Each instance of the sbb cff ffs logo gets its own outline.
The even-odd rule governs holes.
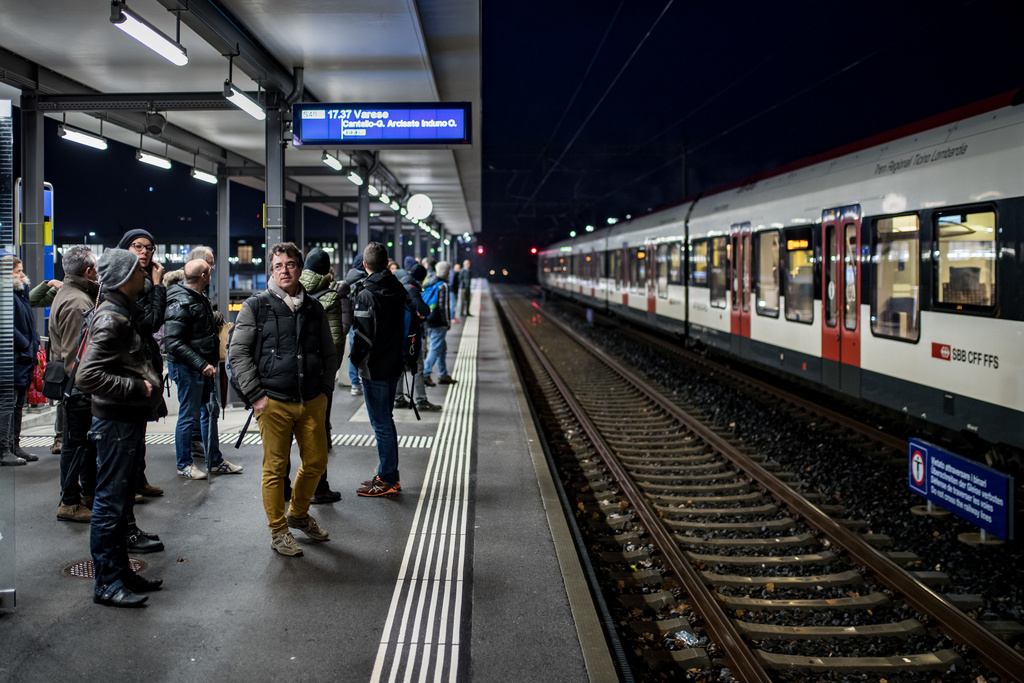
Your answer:
[[[951,345],[938,343],[932,343],[932,357],[947,361],[954,361],[966,363],[970,365],[979,365],[997,370],[999,366],[999,360],[997,355],[983,353],[975,351],[970,351],[962,348],[952,347]]]

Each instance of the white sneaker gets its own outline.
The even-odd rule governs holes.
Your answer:
[[[301,548],[290,531],[287,530],[273,537],[271,548],[280,554],[288,556],[300,556],[304,553]]]
[[[219,464],[208,469],[210,474],[233,474],[240,473],[244,470],[242,466],[235,465],[225,460]]]
[[[189,479],[199,480],[207,478],[207,474],[194,465],[188,465],[178,471],[179,476]]]

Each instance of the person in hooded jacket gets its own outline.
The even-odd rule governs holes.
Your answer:
[[[425,346],[421,342],[417,364],[417,372],[412,375],[412,396],[407,398],[404,394],[405,379],[410,373],[406,370],[399,388],[401,394],[394,405],[396,409],[411,407],[410,399],[415,402],[416,410],[422,412],[434,412],[442,410],[441,406],[429,402],[427,398],[423,372],[426,351]],[[422,281],[426,275],[426,271],[423,266],[413,261],[406,276],[402,279],[402,283],[409,295],[421,320],[421,326],[430,314],[430,308],[422,301]]]
[[[355,257],[352,268],[346,274],[344,281],[349,285],[350,291],[349,296],[353,301],[360,291],[367,276],[363,261],[364,255],[360,254]],[[361,396],[363,391],[357,367],[350,359],[348,371],[351,388],[350,392],[352,396]],[[354,340],[354,325],[349,332],[349,349],[353,348]]]
[[[0,465],[21,465],[38,460],[37,456],[26,451],[20,445],[23,412],[39,349],[39,335],[35,328],[35,322],[28,295],[30,286],[29,277],[24,273],[22,261],[16,257],[4,257],[12,262],[12,281],[14,292],[14,323],[13,327],[14,345],[13,379],[14,403],[0,414],[0,437],[4,438],[0,446]]]

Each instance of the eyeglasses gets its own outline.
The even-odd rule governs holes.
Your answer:
[[[135,242],[130,245],[131,250],[140,251],[144,250],[147,252],[152,253],[156,250],[154,245],[145,245],[141,243]]]
[[[291,261],[285,262],[280,262],[272,264],[272,270],[276,272],[282,270],[286,268],[292,271],[296,270],[298,267],[298,263]]]

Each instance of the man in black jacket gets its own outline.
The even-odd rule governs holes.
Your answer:
[[[379,460],[378,473],[357,490],[358,495],[372,497],[397,495],[400,489],[398,465],[398,444],[393,412],[399,378],[404,370],[403,345],[406,302],[408,295],[402,285],[388,268],[388,253],[386,248],[378,242],[370,242],[363,252],[363,264],[368,275],[354,302],[354,338],[350,358],[359,370],[368,416],[376,437]]]
[[[238,313],[228,350],[229,362],[242,394],[257,416],[264,451],[262,483],[262,496],[275,551],[288,557],[304,554],[288,528],[298,528],[315,541],[326,541],[330,536],[308,512],[312,496],[327,465],[326,408],[339,362],[325,313],[319,301],[306,294],[300,282],[303,260],[298,248],[293,243],[279,243],[271,248],[271,279],[266,290],[249,298]],[[286,515],[284,489],[293,434],[298,445],[301,462],[294,481],[289,508]]]
[[[175,450],[178,475],[188,479],[206,479],[208,474],[195,466],[191,449],[192,436],[197,421],[200,425],[206,458],[207,469],[210,473],[229,474],[241,473],[243,468],[224,460],[219,446],[217,424],[217,408],[214,396],[214,379],[219,361],[219,340],[217,323],[210,303],[204,292],[209,284],[211,268],[205,259],[196,259],[184,264],[184,281],[173,285],[168,289],[164,329],[164,342],[168,360],[168,375],[178,388],[179,412],[175,433]]]
[[[167,414],[161,392],[162,377],[157,367],[157,361],[136,320],[143,313],[135,301],[143,290],[147,274],[135,254],[119,249],[107,249],[97,262],[98,275],[106,296],[91,324],[75,381],[81,391],[91,395],[94,420],[90,434],[97,448],[97,482],[91,522],[90,544],[95,570],[94,603],[119,607],[139,607],[148,599],[138,593],[158,589],[163,581],[146,579],[132,572],[128,559],[129,525],[141,460],[144,456],[145,424]]]

